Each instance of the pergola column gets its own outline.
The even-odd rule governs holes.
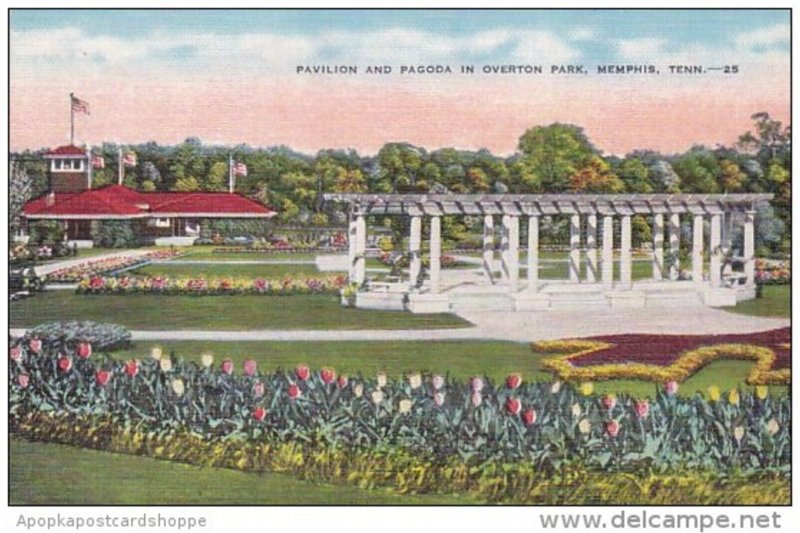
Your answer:
[[[412,216],[410,222],[409,251],[410,262],[409,263],[409,283],[412,288],[417,285],[419,276],[421,271],[421,232],[422,220],[420,216]]]
[[[570,217],[570,240],[569,263],[569,280],[576,283],[579,282],[580,268],[580,215],[575,214]]]
[[[613,284],[613,218],[610,214],[603,216],[603,231],[602,254],[602,280],[605,288],[610,289]]]
[[[430,267],[429,271],[430,277],[430,293],[437,294],[440,290],[440,277],[441,267],[440,263],[441,257],[441,217],[435,216],[431,218],[430,229]]]
[[[355,283],[360,285],[364,283],[366,276],[366,221],[364,215],[359,215],[356,217],[356,221],[355,244],[356,242],[355,259],[354,263],[355,265]]]
[[[756,212],[751,210],[745,212],[743,230],[744,237],[743,248],[744,270],[747,287],[753,287],[755,283],[755,228],[754,224]]]
[[[509,235],[510,215],[502,215],[501,238],[501,250],[500,254],[501,264],[501,272],[504,280],[508,280],[510,275],[509,262]]]
[[[722,227],[722,248],[724,254],[730,254],[733,245],[732,241],[733,231],[733,212],[723,212]],[[731,262],[727,262],[723,267],[723,275],[729,275],[732,271],[732,266]]]
[[[670,280],[676,280],[679,278],[680,264],[678,257],[680,249],[680,215],[677,213],[672,213],[669,217],[668,235],[669,241],[669,249],[672,259],[670,267],[669,276]]]
[[[710,240],[710,280],[712,289],[720,287],[721,283],[722,254],[721,243],[721,231],[722,227],[720,214],[713,214],[711,217]]]
[[[488,279],[494,284],[493,270],[494,254],[494,220],[492,215],[484,215],[483,238],[483,266]]]
[[[357,277],[356,267],[357,249],[357,218],[351,215],[348,226],[348,278],[350,283],[358,283],[356,279]]]
[[[620,280],[624,288],[629,288],[632,282],[632,264],[631,237],[632,233],[631,226],[631,215],[624,215],[621,219],[620,257]]]
[[[652,276],[654,280],[660,281],[664,279],[664,218],[663,214],[658,213],[653,216],[653,253]]]
[[[593,283],[597,281],[598,270],[597,241],[597,215],[591,214],[587,216],[586,239],[586,253],[587,261],[586,278],[587,282]]]
[[[696,214],[693,218],[692,254],[692,281],[698,284],[703,281],[703,258],[704,236],[704,215]]]
[[[519,274],[519,216],[508,216],[508,251],[507,251],[509,291],[513,293],[517,292],[518,288]]]
[[[538,251],[539,245],[539,216],[530,216],[528,219],[528,238],[527,261],[527,273],[528,283],[527,288],[530,292],[536,289],[538,282],[538,271],[539,255]]]

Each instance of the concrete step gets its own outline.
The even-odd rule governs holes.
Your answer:
[[[514,310],[514,302],[510,294],[462,293],[450,295],[451,308],[455,311],[479,310],[504,311]]]

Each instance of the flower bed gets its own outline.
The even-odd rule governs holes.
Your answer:
[[[245,279],[223,278],[216,279],[172,277],[122,276],[116,277],[94,276],[82,279],[78,285],[77,292],[81,294],[145,294],[202,296],[244,294],[266,295],[321,294],[337,294],[346,284],[346,276],[336,276],[304,277],[289,277],[278,279]]]
[[[771,263],[757,258],[755,275],[756,283],[760,285],[783,285],[791,283],[791,267],[788,261],[777,263]]]
[[[384,252],[379,255],[378,259],[383,265],[391,267],[396,266],[407,268],[409,265],[409,256],[406,254],[399,255],[394,253]],[[456,268],[464,264],[451,255],[440,255],[440,266],[443,268]],[[429,257],[422,257],[422,263],[425,267],[429,267]]]
[[[87,321],[68,321],[42,324],[30,329],[27,333],[28,338],[36,339],[51,346],[70,346],[80,342],[90,342],[97,350],[109,350],[125,346],[130,342],[131,334],[128,329],[120,325]]]
[[[433,478],[456,466],[463,483],[478,483],[482,476],[503,471],[501,465],[516,464],[519,471],[544,476],[571,469],[608,472],[656,469],[661,472],[691,469],[720,473],[787,474],[790,467],[790,398],[769,396],[764,387],[753,394],[733,390],[724,397],[678,397],[670,386],[650,400],[625,395],[596,397],[586,385],[578,389],[559,383],[527,383],[516,373],[497,385],[482,376],[460,383],[438,375],[424,376],[417,372],[393,381],[382,373],[373,378],[339,375],[331,368],[313,370],[303,365],[286,372],[262,373],[253,360],[246,360],[238,373],[229,359],[217,364],[208,353],[195,363],[154,350],[146,360],[117,361],[80,342],[70,346],[31,345],[31,338],[14,341],[10,348],[10,412],[18,428],[32,419],[42,421],[41,413],[78,421],[96,432],[78,432],[83,440],[111,438],[94,423],[116,427],[121,440],[110,439],[136,454],[143,450],[158,456],[189,454],[194,464],[215,464],[216,460],[235,461],[243,470],[287,460],[273,454],[288,453],[287,442],[352,458],[364,449],[383,457],[389,472],[408,472],[392,462],[392,456],[411,458],[429,466]],[[197,440],[200,453],[168,445],[171,439]],[[158,435],[148,443],[130,437],[143,427],[148,435]],[[239,453],[227,454],[227,445],[239,446]]]
[[[185,253],[172,249],[166,249],[153,251],[143,255],[135,256],[118,256],[109,258],[93,260],[57,270],[48,274],[44,280],[48,283],[76,283],[87,277],[94,276],[100,276],[147,263],[155,259],[166,259],[176,257]]]
[[[790,356],[791,328],[784,328],[765,332],[736,335],[624,335],[596,337],[590,339],[540,342],[533,345],[534,351],[569,353],[544,360],[543,366],[557,374],[560,378],[572,381],[590,381],[606,379],[636,379],[660,382],[683,381],[704,366],[715,360],[724,358],[754,360],[754,365],[747,378],[748,384],[788,384],[790,380]]]
[[[212,253],[217,254],[239,254],[243,253],[262,254],[269,254],[273,255],[280,254],[309,253],[337,253],[346,250],[348,246],[320,246],[316,245],[310,246],[299,246],[285,245],[287,246],[263,247],[235,246],[218,247],[213,249]]]

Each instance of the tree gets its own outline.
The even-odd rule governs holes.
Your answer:
[[[675,171],[673,167],[668,161],[662,159],[654,162],[649,168],[649,173],[654,179],[658,192],[662,192],[675,193],[680,192],[681,182],[680,177]]]
[[[22,166],[16,161],[12,161],[10,166],[9,183],[9,199],[8,203],[9,213],[9,242],[13,242],[14,238],[22,226],[22,214],[24,206],[32,197],[33,180]]]
[[[718,182],[718,178],[720,174],[720,167],[714,155],[703,147],[695,147],[673,161],[672,165],[676,173],[680,176],[681,184],[681,192],[688,193],[718,193],[720,188]]]
[[[582,128],[573,125],[556,123],[548,126],[538,126],[527,130],[520,138],[518,146],[523,155],[523,164],[527,167],[526,172],[531,174],[529,180],[538,183],[544,192],[558,192],[566,190],[569,186],[570,178],[589,163],[593,157],[600,154],[585,136]]]
[[[737,163],[728,159],[724,159],[719,163],[720,169],[720,182],[723,192],[727,193],[738,192],[744,190],[744,185],[747,180],[747,175],[741,169]]]
[[[212,164],[209,170],[207,178],[205,181],[203,189],[211,191],[225,191],[228,187],[227,181],[229,172],[228,165],[226,162],[219,161]]]
[[[199,184],[196,178],[192,177],[188,177],[186,178],[182,178],[177,180],[171,189],[175,191],[187,192],[191,192],[199,190]]]
[[[624,190],[625,185],[620,178],[611,172],[609,164],[600,157],[595,156],[585,166],[575,173],[569,178],[569,188],[571,192],[590,193],[618,193]]]
[[[618,168],[617,173],[624,184],[625,190],[632,193],[650,193],[654,192],[654,187],[650,180],[650,173],[648,168],[640,158],[626,158]]]

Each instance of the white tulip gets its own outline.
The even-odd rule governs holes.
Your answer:
[[[572,406],[572,416],[576,418],[581,416],[582,412],[582,410],[579,404],[575,402]]]
[[[176,379],[171,382],[171,386],[174,393],[178,396],[182,396],[185,391],[185,386],[183,380],[179,379]]]
[[[408,379],[409,380],[409,384],[412,390],[418,389],[422,384],[422,377],[419,373],[415,373],[415,374],[410,375]]]
[[[400,414],[406,414],[410,412],[412,407],[412,401],[409,399],[404,399],[399,401],[398,410]]]
[[[579,422],[578,427],[579,431],[583,434],[587,434],[590,432],[591,428],[591,422],[586,417]]]
[[[377,374],[377,387],[380,388],[386,386],[387,382],[387,378],[386,374],[381,372]]]
[[[385,396],[383,392],[380,389],[373,391],[371,395],[372,402],[376,405],[377,405],[383,402]]]
[[[210,353],[203,353],[201,356],[201,362],[203,366],[203,367],[208,368],[212,366],[214,362],[214,358],[212,354]]]
[[[163,372],[168,372],[172,370],[172,363],[171,358],[168,357],[161,359],[159,363],[162,371]]]
[[[158,346],[155,346],[151,348],[150,353],[150,357],[153,359],[157,360],[161,360],[163,353],[162,349]]]
[[[776,419],[774,418],[773,418],[768,422],[766,427],[768,432],[770,435],[774,435],[780,430],[780,426]]]

